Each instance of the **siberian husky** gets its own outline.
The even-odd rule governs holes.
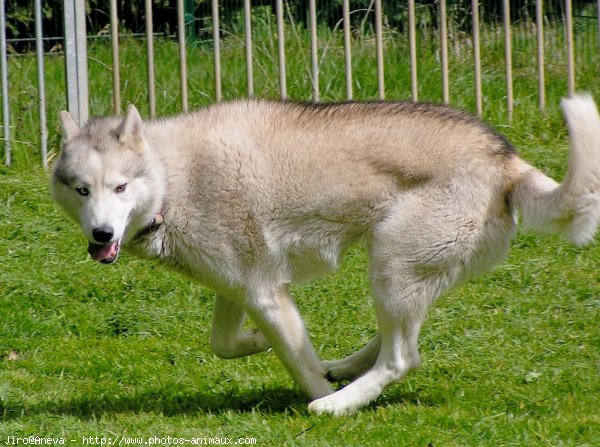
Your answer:
[[[156,259],[216,290],[216,299],[210,344],[216,355],[229,359],[272,349],[311,402],[308,408],[317,413],[348,414],[375,400],[386,387],[400,380],[420,363],[417,338],[428,308],[446,291],[473,276],[489,270],[506,256],[519,213],[524,224],[534,229],[557,232],[578,245],[592,241],[600,218],[600,117],[592,97],[582,94],[563,100],[562,107],[570,131],[571,149],[567,176],[560,185],[518,157],[510,142],[474,117],[448,107],[407,102],[304,104],[290,102],[242,101],[218,104],[193,113],[144,122],[135,107],[130,105],[124,117],[93,118],[81,128],[67,111],[60,114],[64,133],[62,151],[55,164],[52,182],[53,198],[80,224],[92,259],[106,263],[117,261],[121,248],[141,257]],[[365,241],[370,258],[369,273],[378,324],[378,335],[357,353],[338,361],[320,361],[287,287],[292,282],[306,280],[338,266],[347,247],[360,240]],[[241,328],[248,315],[258,329],[247,331]],[[351,381],[336,392],[329,382]]]

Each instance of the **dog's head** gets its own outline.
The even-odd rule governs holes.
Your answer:
[[[117,259],[122,242],[126,241],[147,225],[154,214],[160,210],[163,197],[160,166],[156,166],[156,156],[145,142],[143,121],[137,109],[131,105],[122,119],[114,117],[92,119],[80,128],[69,112],[63,111],[61,117],[63,132],[62,150],[55,164],[51,184],[53,198],[68,214],[79,223],[89,243],[88,251],[93,259],[109,264]]]

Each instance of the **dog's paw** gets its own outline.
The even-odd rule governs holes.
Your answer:
[[[252,329],[248,331],[247,336],[250,344],[253,350],[257,352],[263,352],[271,349],[271,345],[261,332],[257,329]]]
[[[352,380],[354,376],[349,376],[342,371],[341,373],[337,368],[329,368],[331,369],[326,369],[325,378],[330,382],[341,382],[347,380]]]
[[[315,400],[310,403],[308,407],[310,411],[316,414],[330,414],[334,416],[344,416],[349,415],[356,411],[359,407],[353,406],[351,402],[347,402],[343,395],[340,395],[340,391]]]
[[[325,378],[330,382],[338,382],[349,381],[353,380],[360,375],[363,371],[361,370],[357,371],[355,365],[349,364],[341,359],[337,361],[323,361],[322,364],[323,368],[325,371]]]
[[[237,358],[254,354],[266,351],[271,347],[268,341],[261,332],[256,329],[240,332],[234,339],[227,339],[216,337],[211,337],[211,348],[216,355],[221,358],[228,359]]]

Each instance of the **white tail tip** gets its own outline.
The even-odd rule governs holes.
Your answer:
[[[586,92],[582,92],[562,99],[561,104],[566,120],[571,124],[576,124],[577,122],[592,123],[596,125],[600,119],[595,101],[590,94]]]

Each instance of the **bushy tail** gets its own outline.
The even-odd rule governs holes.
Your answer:
[[[579,94],[563,100],[561,104],[569,129],[571,144],[568,173],[560,185],[536,169],[528,165],[520,159],[516,160],[518,173],[511,199],[521,214],[524,224],[528,227],[539,230],[557,232],[576,244],[584,244],[592,240],[600,219],[600,116],[592,97],[586,94]]]

